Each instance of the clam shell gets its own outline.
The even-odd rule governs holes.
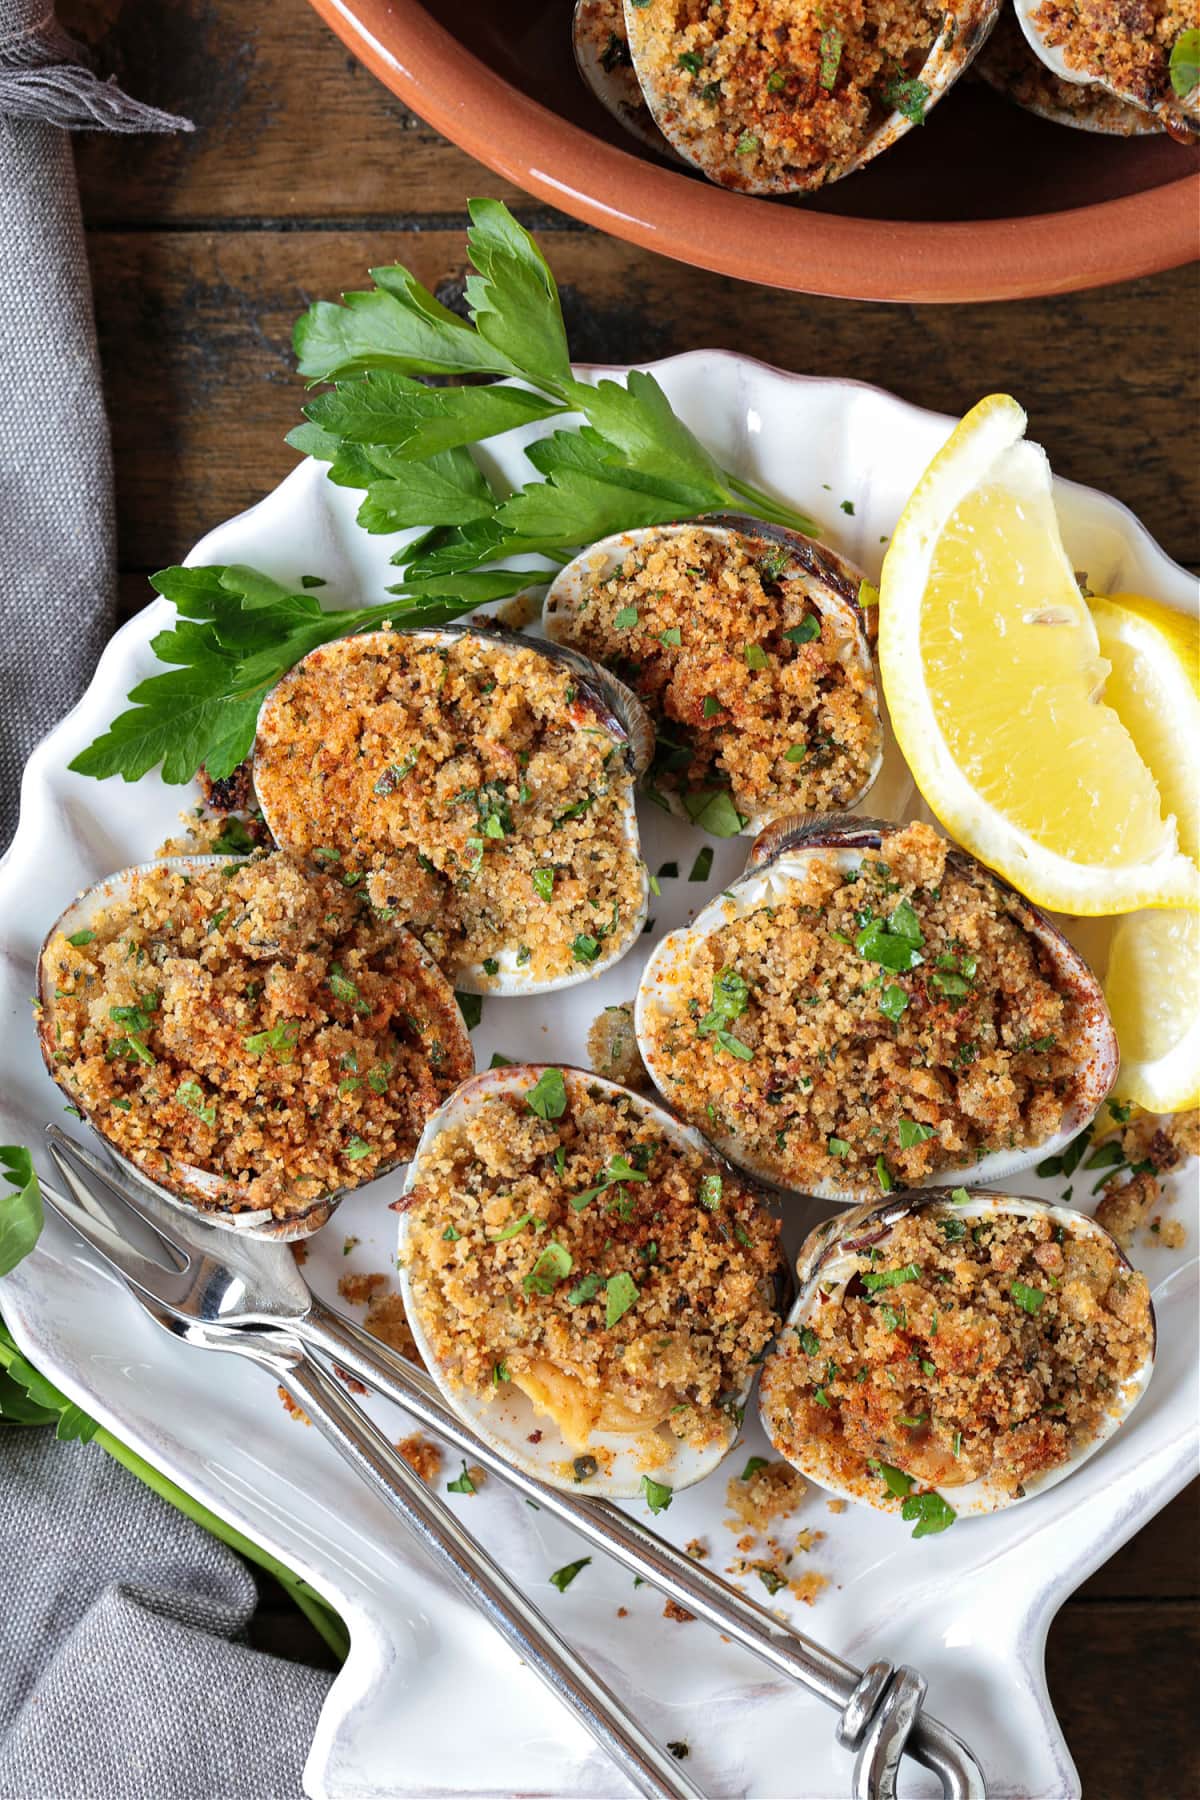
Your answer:
[[[831,856],[842,871],[857,867],[867,849],[878,849],[884,836],[901,828],[895,824],[845,814],[778,820],[756,839],[743,877],[702,909],[691,926],[669,934],[657,945],[645,968],[635,1004],[635,1030],[644,1064],[662,1094],[670,1095],[670,1083],[650,1037],[650,1024],[657,1010],[666,1010],[678,970],[686,964],[692,943],[727,924],[731,902],[737,918],[756,910],[773,897],[778,899],[816,856]],[[962,868],[980,873],[1017,901],[1014,913],[1017,923],[1047,951],[1061,986],[1069,984],[1087,1000],[1086,1040],[1088,1051],[1075,1102],[1066,1109],[1054,1134],[1033,1147],[992,1152],[967,1167],[941,1171],[919,1185],[929,1187],[947,1184],[970,1186],[1003,1180],[1064,1148],[1091,1121],[1116,1077],[1119,1059],[1116,1037],[1099,982],[1074,947],[1040,910],[964,851],[951,849],[948,856]],[[712,1142],[730,1161],[783,1193],[778,1171],[746,1152],[737,1137],[714,1135]],[[807,1190],[822,1198],[850,1205],[875,1197],[874,1187],[840,1187],[826,1180]]]
[[[751,172],[736,155],[732,159],[707,141],[707,131],[694,128],[688,110],[679,106],[669,87],[650,64],[650,48],[656,21],[645,0],[624,0],[626,29],[639,83],[655,122],[674,149],[717,184],[750,193],[781,194],[814,191],[861,168],[906,135],[915,122],[898,110],[891,112],[859,147],[841,160],[807,169],[796,168]],[[1001,0],[965,0],[957,15],[950,14],[922,65],[914,74],[928,89],[924,117],[971,63],[996,22]]]
[[[567,646],[519,636],[483,622],[406,631],[362,633],[355,639],[385,652],[401,640],[419,644],[448,643],[470,636],[483,639],[503,653],[532,652],[571,670],[579,678],[571,722],[577,730],[599,723],[625,742],[625,763],[636,780],[649,765],[654,753],[654,728],[641,702],[620,680]],[[506,945],[494,954],[500,970],[494,977],[486,974],[481,964],[459,966],[449,972],[458,990],[483,995],[525,995],[549,992],[593,979],[623,957],[640,937],[648,910],[649,880],[642,867],[640,905],[622,935],[604,939],[598,959],[551,980],[540,980],[517,961],[517,945]],[[329,648],[324,645],[299,661],[265,698],[259,711],[254,760],[255,770],[263,756],[260,733],[274,705],[297,683],[310,660]],[[269,830],[283,849],[293,849],[273,812],[269,785],[256,776],[256,794]],[[631,791],[624,815],[624,836],[634,862],[642,863],[635,801]]]
[[[906,1215],[946,1203],[946,1190],[902,1191],[841,1214],[816,1227],[802,1245],[797,1266],[798,1293],[784,1329],[799,1329],[811,1318],[819,1297],[839,1294],[861,1263],[854,1250],[885,1245],[888,1231]],[[1150,1303],[1151,1344],[1145,1360],[1122,1390],[1115,1410],[1106,1416],[1095,1435],[1075,1450],[1065,1463],[1023,1483],[1024,1492],[1016,1496],[984,1478],[945,1490],[958,1517],[985,1515],[1020,1503],[1060,1483],[1087,1461],[1130,1415],[1148,1385],[1153,1372],[1156,1344],[1155,1315]],[[1029,1218],[1043,1217],[1071,1231],[1102,1240],[1124,1268],[1132,1267],[1110,1234],[1088,1214],[1033,1198],[977,1190],[964,1202],[948,1208],[965,1222],[1003,1213]],[[776,1381],[778,1351],[771,1351],[766,1358],[760,1383],[759,1412],[765,1431],[781,1454],[788,1436],[781,1422],[786,1376]],[[831,1493],[891,1510],[871,1485],[846,1486],[815,1452],[811,1457],[787,1457],[803,1474]]]
[[[829,548],[802,534],[744,515],[716,515],[698,520],[632,530],[606,537],[579,554],[556,575],[548,590],[543,608],[543,625],[549,639],[560,647],[572,629],[593,580],[606,576],[632,547],[653,539],[668,539],[699,528],[722,542],[745,536],[787,548],[799,564],[797,571],[781,578],[795,581],[823,618],[835,619],[842,635],[842,657],[857,664],[866,683],[868,699],[878,723],[878,737],[867,781],[844,802],[848,806],[860,801],[875,781],[883,764],[884,740],[867,623],[857,601],[864,572]],[[741,835],[758,835],[776,815],[762,810],[748,818]],[[689,818],[678,793],[663,789],[662,798],[675,817]]]
[[[216,1203],[216,1196],[236,1192],[235,1185],[208,1170],[174,1162],[170,1182],[155,1180],[108,1139],[103,1120],[89,1113],[64,1083],[54,1059],[54,989],[47,963],[49,946],[60,931],[68,936],[89,926],[104,908],[126,897],[136,877],[166,868],[197,871],[216,867],[228,869],[240,859],[217,855],[173,856],[125,868],[84,890],[64,911],[49,930],[38,954],[37,986],[40,1009],[37,1038],[48,1072],[70,1103],[102,1141],[109,1156],[143,1186],[177,1210],[193,1214],[199,1208],[209,1222],[231,1228],[247,1236],[286,1241],[308,1237],[325,1224],[352,1187],[342,1187],[315,1197],[306,1207],[284,1219],[277,1219],[269,1210],[247,1207],[239,1211]],[[396,937],[460,1024],[460,1049],[470,1067],[475,1064],[472,1043],[448,982],[419,941],[396,925]],[[378,1168],[373,1180],[401,1165],[399,1159]]]
[[[973,64],[972,75],[1018,106],[1050,122],[1103,135],[1129,137],[1159,133],[1164,127],[1153,115],[1121,99],[1104,88],[1085,83],[1063,83],[1032,50],[1013,13],[1006,8],[988,42]]]
[[[447,1381],[424,1327],[405,1248],[410,1234],[410,1214],[399,1211],[399,1281],[408,1321],[420,1354],[447,1403],[461,1419],[513,1463],[551,1485],[571,1491],[592,1491],[614,1499],[636,1496],[646,1472],[677,1490],[694,1484],[716,1469],[738,1437],[738,1425],[731,1415],[724,1439],[700,1449],[661,1431],[670,1455],[650,1469],[637,1453],[638,1436],[605,1431],[593,1434],[592,1443],[612,1455],[608,1468],[580,1481],[562,1471],[579,1454],[568,1445],[552,1418],[536,1410],[527,1396],[512,1383],[504,1384],[488,1402]],[[482,1102],[498,1094],[527,1092],[551,1064],[522,1064],[483,1071],[460,1085],[427,1123],[404,1181],[403,1195],[417,1185],[442,1133],[467,1121]],[[702,1136],[656,1104],[588,1070],[563,1067],[563,1074],[631,1102],[638,1111],[653,1118],[664,1138],[713,1158],[711,1149]],[[744,1407],[753,1386],[753,1375],[734,1403]]]
[[[678,164],[683,160],[660,131],[646,103],[628,53],[622,0],[576,0],[572,20],[572,42],[576,65],[583,82],[608,113],[645,148]],[[626,59],[614,61],[609,54],[613,38],[625,46]]]
[[[1200,86],[1182,100],[1175,95],[1153,107],[1137,94],[1100,75],[1069,66],[1061,47],[1048,43],[1036,16],[1044,0],[1013,0],[1015,14],[1030,50],[1055,77],[1069,84],[1098,90],[1149,116],[1157,122],[1157,126],[1182,142],[1189,141],[1200,132]]]

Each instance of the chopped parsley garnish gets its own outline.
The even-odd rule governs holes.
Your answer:
[[[711,846],[704,846],[697,854],[688,877],[689,882],[703,882],[709,878],[714,860],[714,853]]]
[[[830,1136],[827,1141],[827,1150],[830,1155],[840,1159],[847,1157],[851,1152],[852,1145],[846,1140],[836,1136]]]
[[[748,821],[737,809],[727,788],[689,790],[682,795],[684,807],[690,819],[703,830],[716,837],[735,837]]]
[[[800,1345],[806,1355],[817,1355],[820,1350],[820,1340],[817,1333],[810,1327],[806,1326],[800,1329],[798,1333]]]
[[[335,998],[344,1003],[353,1006],[355,1012],[361,1015],[369,1014],[371,1010],[370,1004],[361,998],[356,983],[343,974],[340,965],[334,964],[331,968],[328,984]]]
[[[819,618],[809,613],[797,626],[788,629],[783,632],[784,639],[798,646],[815,640],[821,636],[821,624]]]
[[[951,1243],[960,1241],[966,1236],[966,1227],[961,1219],[954,1217],[937,1220],[937,1227],[942,1233],[946,1242]]]
[[[715,696],[706,695],[702,705],[702,715],[705,719],[717,716],[723,709],[721,703]]]
[[[938,1492],[929,1491],[909,1496],[902,1505],[900,1517],[907,1522],[915,1522],[915,1528],[911,1535],[915,1539],[937,1534],[950,1527],[955,1521],[957,1514]]]
[[[760,140],[757,135],[749,131],[743,131],[735,145],[735,154],[741,156],[753,154],[760,146]]]
[[[884,1270],[869,1270],[861,1275],[863,1286],[871,1293],[920,1279],[921,1268],[913,1262],[897,1268]]]
[[[866,610],[879,605],[880,596],[879,589],[871,583],[864,579],[860,584],[857,597],[857,604],[861,610]]]
[[[636,1302],[639,1296],[639,1289],[631,1276],[625,1272],[620,1272],[609,1277],[606,1284],[607,1296],[605,1325],[610,1330],[619,1320]]]
[[[614,616],[613,621],[615,628],[622,630],[630,629],[638,623],[639,615],[636,606],[629,605],[619,609]]]
[[[913,124],[923,124],[925,119],[925,108],[931,92],[929,86],[918,79],[905,77],[900,67],[881,89],[880,96],[884,104],[898,111]]]
[[[681,628],[677,626],[665,629],[659,636],[659,642],[665,647],[681,647]]]
[[[67,942],[73,947],[80,948],[93,941],[96,936],[96,931],[89,929],[83,929],[69,936]]]
[[[902,1117],[899,1122],[899,1141],[901,1149],[910,1149],[936,1135],[933,1126]]]
[[[483,1006],[483,996],[456,990],[455,997],[467,1029],[472,1031],[481,1021]]]
[[[474,1495],[477,1490],[464,1459],[460,1476],[447,1483],[447,1492]]]
[[[708,1173],[701,1178],[699,1186],[699,1202],[706,1210],[715,1211],[719,1208],[723,1187],[722,1175],[715,1173]]]
[[[641,1478],[640,1487],[646,1499],[650,1512],[656,1515],[668,1509],[673,1498],[673,1490],[669,1485],[656,1481],[644,1473]]]
[[[898,1021],[909,1005],[909,995],[897,984],[891,984],[881,993],[879,1001],[879,1011],[893,1023]]]
[[[561,1592],[565,1592],[583,1568],[589,1565],[592,1557],[583,1557],[558,1569],[550,1575],[549,1580],[551,1585],[555,1587]]]
[[[374,1153],[372,1146],[356,1135],[350,1141],[345,1150],[345,1154],[348,1160],[358,1161]]]
[[[767,1565],[756,1565],[756,1571],[771,1597],[787,1586],[786,1577]]]
[[[534,889],[541,899],[548,903],[552,900],[555,880],[555,872],[553,868],[539,868],[532,871],[531,878]]]
[[[446,1226],[442,1234],[443,1241],[452,1242],[459,1241],[462,1235],[452,1223]]]
[[[581,933],[574,938],[572,945],[572,952],[575,960],[585,964],[594,963],[599,957],[601,946],[599,940],[591,934]]]
[[[553,1241],[544,1248],[530,1272],[523,1278],[522,1289],[527,1294],[549,1295],[571,1271],[573,1266],[572,1256],[565,1246]]]
[[[1037,1316],[1046,1298],[1045,1291],[1025,1284],[1015,1279],[1010,1286],[1010,1293],[1019,1307],[1031,1316]]]
[[[585,1275],[579,1283],[571,1289],[567,1296],[569,1304],[574,1305],[584,1304],[593,1300],[605,1286],[605,1278],[598,1273],[592,1272]]]
[[[914,1485],[913,1478],[894,1466],[872,1459],[868,1463],[868,1468],[882,1479],[889,1493],[897,1497],[904,1497],[910,1494]]]
[[[204,1094],[199,1084],[193,1079],[180,1084],[176,1091],[176,1100],[209,1127],[215,1126],[216,1118],[216,1104],[205,1104]]]
[[[751,1456],[748,1460],[739,1479],[744,1482],[750,1481],[757,1472],[769,1466],[768,1459],[760,1456]]]
[[[488,1242],[500,1242],[509,1240],[515,1237],[525,1230],[530,1224],[535,1222],[535,1215],[531,1212],[526,1212],[499,1232],[494,1234],[485,1234]]]
[[[784,760],[793,764],[798,764],[805,759],[808,753],[808,745],[797,743],[792,745],[784,752]]]
[[[250,1055],[259,1056],[270,1050],[281,1063],[293,1061],[300,1028],[299,1022],[283,1020],[269,1030],[243,1037],[243,1047]]]
[[[968,1203],[971,1197],[969,1191],[963,1187],[957,1187],[951,1191],[950,1198],[953,1204],[960,1205]]]
[[[748,669],[752,671],[760,671],[769,667],[769,659],[765,650],[759,644],[747,644],[744,648],[744,659]]]
[[[858,933],[855,940],[855,948],[866,960],[898,973],[907,972],[921,964],[923,960],[920,949],[924,942],[922,930],[911,905],[906,900],[899,903],[888,920],[871,917]]]
[[[882,1192],[887,1193],[892,1191],[895,1185],[893,1175],[884,1157],[881,1153],[876,1159],[875,1168],[876,1179]]]
[[[1200,83],[1200,29],[1188,29],[1183,32],[1172,47],[1169,60],[1169,75],[1173,91],[1178,98],[1185,100]]]
[[[823,31],[820,41],[820,70],[819,75],[820,85],[827,91],[832,90],[836,81],[845,41],[841,32],[831,26]]]
[[[561,1070],[557,1068],[546,1068],[534,1086],[525,1094],[526,1103],[535,1114],[545,1120],[558,1119],[566,1112],[567,1098],[564,1080]]]

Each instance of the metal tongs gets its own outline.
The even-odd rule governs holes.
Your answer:
[[[938,1775],[946,1800],[987,1800],[983,1772],[969,1748],[943,1724],[921,1711],[927,1684],[917,1670],[880,1661],[861,1671],[818,1645],[608,1501],[558,1490],[513,1466],[450,1411],[430,1377],[311,1293],[286,1244],[246,1236],[170,1207],[126,1170],[104,1162],[52,1124],[45,1129],[50,1151],[71,1198],[42,1186],[46,1204],[117,1272],[156,1323],[193,1345],[240,1354],[268,1370],[360,1475],[402,1516],[423,1547],[577,1717],[642,1795],[697,1796],[700,1791],[666,1749],[657,1744],[390,1445],[389,1441],[322,1365],[326,1359],[398,1405],[408,1414],[690,1612],[838,1710],[837,1740],[855,1754],[851,1800],[895,1800],[898,1771],[905,1751]],[[151,1231],[155,1257],[135,1248],[138,1227]]]

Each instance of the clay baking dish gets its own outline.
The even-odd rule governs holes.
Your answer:
[[[529,0],[509,6],[479,0],[311,0],[316,9],[371,71],[432,126],[517,186],[601,229],[687,263],[769,286],[848,298],[945,303],[1017,298],[1081,290],[1180,265],[1200,250],[1200,177],[1197,151],[1162,136],[1114,139],[1055,125],[1022,111],[967,75],[942,102],[928,122],[863,171],[806,200],[772,200],[725,192],[642,151],[590,96],[576,73],[570,47],[570,0]]]

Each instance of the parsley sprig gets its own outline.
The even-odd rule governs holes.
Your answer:
[[[632,370],[626,381],[581,382],[572,371],[557,286],[537,244],[500,201],[481,198],[470,202],[468,321],[451,312],[402,265],[374,269],[372,288],[312,304],[296,324],[294,342],[300,372],[314,384],[331,384],[311,400],[289,443],[326,464],[331,481],[364,492],[357,522],[370,533],[410,533],[391,559],[403,576],[379,605],[328,611],[302,582],[299,592],[248,567],[170,568],[152,583],[177,608],[175,625],[155,636],[151,647],[166,669],[137,684],[126,711],[70,765],[79,774],[135,780],[159,764],[167,783],[187,783],[202,765],[217,780],[229,774],[251,749],[259,705],[276,682],[310,650],[343,635],[385,624],[434,626],[523,589],[545,572],[501,566],[514,556],[537,556],[551,568],[606,534],[732,508],[812,534],[813,521],[722,468],[676,414],[653,375]],[[511,429],[550,420],[563,422],[525,449],[533,478],[511,491],[477,461],[470,447]],[[430,386],[429,379],[466,379],[471,385]]]

